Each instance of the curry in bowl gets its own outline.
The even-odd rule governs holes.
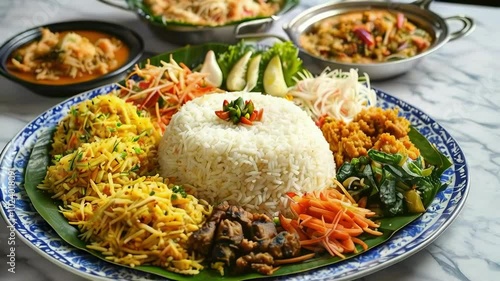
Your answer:
[[[138,33],[124,26],[101,21],[71,21],[65,22],[52,23],[34,27],[15,35],[0,46],[0,75],[24,87],[37,94],[53,97],[70,96],[107,84],[119,81],[125,77],[128,70],[142,57],[144,50],[144,41]]]
[[[350,12],[323,19],[315,24],[300,36],[299,43],[304,50],[313,55],[325,59],[348,63],[378,63],[408,58],[426,51],[433,44],[433,36],[428,32],[409,20],[403,13],[394,11],[378,9],[374,10]]]
[[[6,63],[7,69],[11,74],[23,80],[37,84],[60,85],[73,84],[88,81],[109,73],[124,65],[129,58],[130,48],[117,38],[103,32],[92,30],[76,30],[57,32],[53,32],[48,28],[40,28],[41,35],[39,39],[24,45],[12,52]]]

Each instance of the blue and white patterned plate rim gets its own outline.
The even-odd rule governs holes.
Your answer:
[[[8,226],[14,228],[18,237],[44,257],[67,270],[86,278],[94,280],[162,280],[158,276],[110,264],[64,242],[33,208],[23,187],[24,171],[32,148],[41,132],[46,129],[53,128],[72,105],[95,96],[108,93],[117,87],[113,85],[107,85],[81,94],[68,99],[41,114],[18,133],[4,149],[0,157],[0,195],[1,213]],[[332,265],[292,275],[275,278],[279,280],[319,280],[323,279],[348,280],[362,277],[399,262],[429,245],[433,241],[451,224],[463,207],[469,191],[469,174],[465,157],[459,146],[446,130],[425,113],[401,100],[377,89],[378,105],[384,108],[398,107],[402,115],[409,119],[411,123],[444,153],[452,159],[454,165],[443,175],[443,181],[451,181],[450,185],[438,194],[426,213],[399,231],[387,242],[355,257]]]

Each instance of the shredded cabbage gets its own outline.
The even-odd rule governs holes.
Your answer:
[[[376,93],[370,86],[368,75],[364,73],[365,83],[360,82],[357,70],[351,69],[348,73],[341,70],[331,70],[327,67],[319,76],[305,75],[302,80],[299,80],[295,86],[291,88],[288,94],[297,105],[301,107],[316,121],[323,117],[327,116],[342,120],[347,123],[352,121],[356,114],[358,114],[362,109],[375,106],[376,102]]]

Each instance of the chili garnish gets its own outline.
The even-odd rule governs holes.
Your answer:
[[[220,119],[233,122],[235,124],[242,123],[248,125],[253,125],[253,121],[261,121],[263,114],[263,108],[256,110],[252,101],[250,100],[244,101],[242,97],[238,97],[238,98],[230,102],[224,100],[222,108],[224,109],[215,111],[215,113]]]

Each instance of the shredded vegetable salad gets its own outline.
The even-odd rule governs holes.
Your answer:
[[[277,12],[281,7],[283,1],[279,0],[261,0],[257,1],[251,0],[200,0],[196,1],[180,0],[144,0],[145,4],[149,7],[155,16],[162,16],[167,20],[200,25],[214,26],[223,25],[232,22],[255,17],[270,16]]]
[[[353,120],[354,116],[359,113],[362,109],[375,106],[376,102],[376,96],[375,91],[371,89],[368,76],[365,74],[366,84],[360,83],[357,71],[352,69],[348,72],[344,72],[339,69],[331,71],[327,69],[317,77],[306,76],[295,85],[288,93],[289,97],[299,106],[309,113],[314,120],[319,124],[323,122],[324,118],[328,116],[341,120],[348,123]]]
[[[141,110],[147,110],[150,114],[156,128],[163,132],[169,123],[171,118],[180,108],[184,104],[188,101],[205,94],[214,92],[220,90],[211,84],[206,78],[209,75],[205,73],[194,72],[183,63],[179,64],[171,57],[169,62],[161,61],[161,66],[156,66],[148,63],[141,69],[137,64],[134,70],[129,75],[124,86],[122,85],[117,95],[134,104]]]
[[[345,258],[345,254],[350,253],[359,253],[356,244],[361,246],[363,250],[367,250],[368,246],[365,242],[357,237],[365,233],[377,236],[383,235],[381,231],[376,230],[380,225],[370,219],[375,213],[358,205],[341,184],[337,182],[337,186],[341,188],[342,192],[336,189],[327,189],[320,191],[310,192],[300,196],[291,192],[288,195],[291,200],[290,207],[296,218],[290,219],[286,218],[281,214],[279,218],[283,228],[292,233],[296,233],[299,237],[302,248],[317,252],[323,249],[327,251],[330,255]]]

